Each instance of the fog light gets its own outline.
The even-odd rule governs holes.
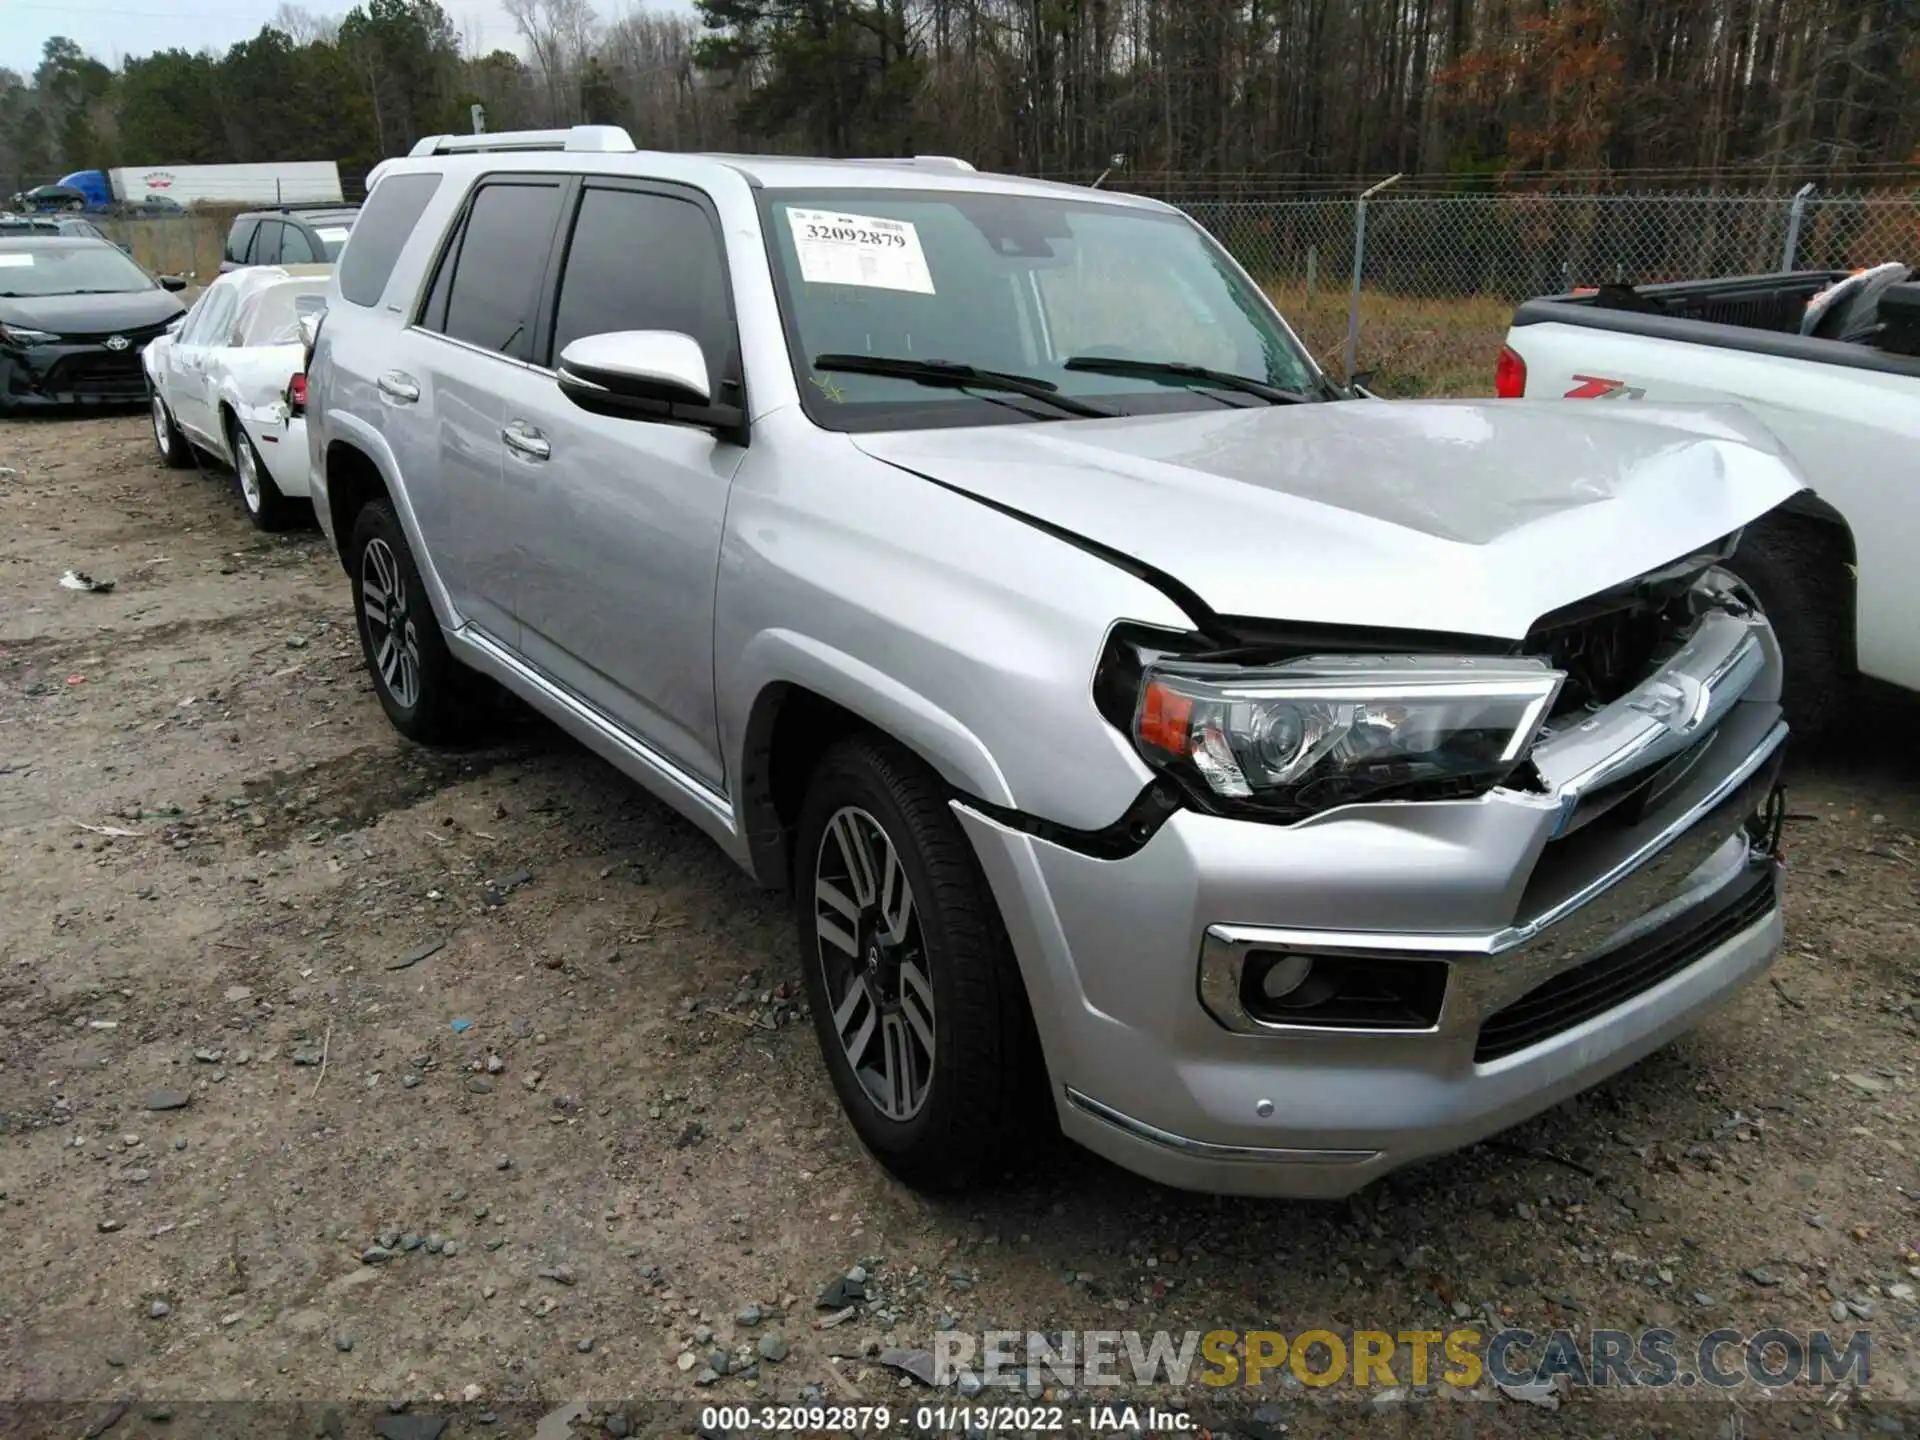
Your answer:
[[[1449,968],[1444,961],[1338,955],[1317,955],[1275,950],[1252,950],[1246,954],[1239,981],[1239,1002],[1244,1011],[1255,1023],[1340,1029],[1377,1030],[1429,1029],[1437,1025]]]
[[[1266,970],[1260,981],[1261,992],[1267,999],[1278,1001],[1295,991],[1308,979],[1313,967],[1313,958],[1305,955],[1286,955]]]

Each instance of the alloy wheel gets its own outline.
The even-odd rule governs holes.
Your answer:
[[[367,543],[361,559],[361,604],[368,635],[369,647],[382,682],[395,702],[410,709],[420,701],[421,659],[415,622],[410,612],[410,598],[397,558],[385,540],[376,537]]]
[[[258,514],[262,504],[262,497],[257,455],[245,434],[235,429],[236,471],[245,503],[251,512]]]
[[[935,1054],[935,1001],[923,935],[910,883],[892,839],[868,811],[850,806],[839,809],[824,828],[814,866],[815,955],[831,1010],[832,1027],[851,1069],[875,1107],[891,1121],[908,1121],[924,1107],[931,1089]]]
[[[165,403],[157,393],[152,396],[151,411],[153,429],[157,444],[163,457],[170,453],[169,433],[170,425]]]

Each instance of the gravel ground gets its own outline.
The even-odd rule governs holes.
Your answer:
[[[342,573],[316,532],[254,533],[226,474],[164,471],[142,417],[0,428],[0,1265],[0,1394],[19,1433],[215,1433],[195,1402],[265,1401],[234,1432],[353,1433],[533,1434],[533,1418],[585,1401],[575,1435],[697,1420],[696,1403],[954,1403],[878,1360],[880,1347],[928,1348],[938,1330],[1437,1329],[1466,1318],[1533,1328],[1869,1330],[1870,1385],[1656,1402],[1574,1392],[1554,1411],[1485,1386],[1405,1405],[1280,1379],[1235,1397],[1240,1434],[1450,1433],[1902,1433],[1914,1371],[1920,1184],[1913,1167],[1920,820],[1912,706],[1877,701],[1840,755],[1795,760],[1786,951],[1772,975],[1667,1052],[1492,1143],[1390,1178],[1346,1203],[1311,1205],[1224,1200],[1160,1190],[1066,1147],[966,1203],[930,1203],[885,1179],[841,1120],[804,1017],[784,902],[756,891],[689,827],[541,722],[511,718],[490,747],[429,754],[391,732],[362,673]],[[866,1294],[832,1327],[819,1294],[858,1266]],[[1193,1385],[1134,1395],[1206,1415],[1221,1396]],[[1075,1433],[1101,1433],[1080,1393],[1056,1394]],[[117,581],[109,594],[61,589],[68,568]]]

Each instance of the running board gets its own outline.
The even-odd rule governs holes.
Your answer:
[[[446,634],[449,645],[465,663],[495,679],[557,725],[702,829],[743,866],[749,863],[728,798],[616,724],[613,720],[569,694],[488,636],[470,627]]]

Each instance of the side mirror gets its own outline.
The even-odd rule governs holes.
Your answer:
[[[178,292],[185,289],[188,282],[185,276],[177,275],[163,275],[158,277],[160,283],[163,288],[171,292]]]
[[[627,331],[585,336],[569,344],[560,355],[558,377],[561,390],[575,403],[592,410],[604,399],[647,402],[657,405],[707,406],[711,400],[706,359],[698,341],[684,333],[665,331]]]
[[[169,322],[165,328],[164,333],[168,335],[177,335],[184,325],[187,316],[183,314]]]

